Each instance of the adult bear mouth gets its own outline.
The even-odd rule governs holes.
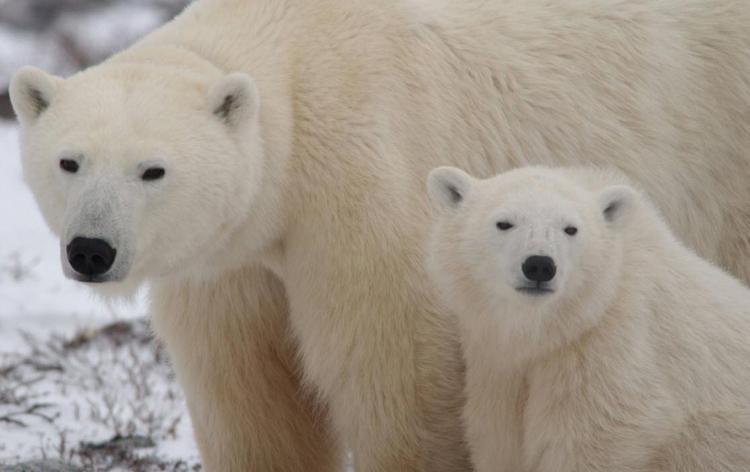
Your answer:
[[[82,275],[76,274],[71,277],[77,282],[88,284],[99,284],[106,283],[111,281],[109,278],[101,276]]]

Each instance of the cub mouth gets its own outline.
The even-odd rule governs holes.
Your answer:
[[[539,285],[527,286],[521,286],[516,288],[517,291],[533,296],[539,296],[554,293],[554,290],[545,285],[537,284]]]

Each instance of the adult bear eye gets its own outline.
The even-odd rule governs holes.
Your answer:
[[[61,169],[69,173],[75,173],[77,172],[79,168],[79,164],[74,160],[70,159],[61,159],[59,163]]]
[[[577,227],[573,226],[569,226],[564,229],[565,233],[571,236],[575,235],[578,231]]]
[[[499,221],[501,222],[497,222],[496,226],[499,230],[504,231],[506,231],[512,228],[513,228],[514,225],[509,222],[505,221]]]
[[[160,167],[153,167],[144,171],[141,177],[143,181],[152,181],[160,179],[164,177],[165,173],[165,169]]]

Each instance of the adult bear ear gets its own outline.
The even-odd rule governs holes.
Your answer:
[[[603,217],[608,223],[622,223],[635,205],[637,197],[636,191],[630,187],[625,185],[614,185],[606,188],[599,193],[598,198],[599,207]]]
[[[11,103],[18,118],[22,125],[29,125],[36,121],[49,107],[58,91],[63,79],[49,74],[42,70],[35,67],[27,66],[18,70],[12,77],[9,89]]]
[[[260,108],[260,100],[258,91],[254,81],[250,76],[244,73],[235,72],[227,75],[219,80],[211,86],[208,92],[208,103],[211,111],[216,117],[224,122],[229,126],[236,128],[244,123],[257,119]]]
[[[471,188],[473,179],[469,174],[455,167],[439,167],[432,170],[427,177],[427,188],[430,199],[437,208],[444,209],[456,209],[462,204]]]

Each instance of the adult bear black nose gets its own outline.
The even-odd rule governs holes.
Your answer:
[[[538,283],[547,282],[553,279],[556,273],[556,267],[554,261],[551,257],[535,255],[527,258],[522,265],[522,270],[527,279]]]
[[[76,237],[67,245],[67,254],[68,260],[72,268],[80,274],[88,276],[95,276],[104,274],[110,269],[115,260],[116,254],[116,250],[109,245],[105,240],[92,238]]]

